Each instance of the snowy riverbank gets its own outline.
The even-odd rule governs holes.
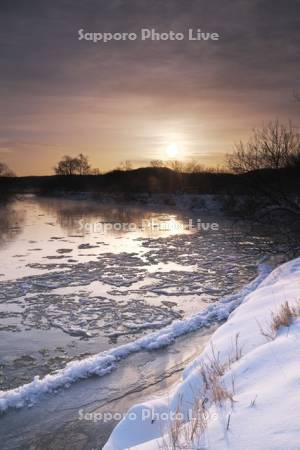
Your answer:
[[[298,258],[275,269],[255,290],[245,297],[243,302],[230,316],[227,322],[216,331],[202,354],[184,371],[183,380],[168,397],[156,398],[149,402],[134,406],[123,421],[116,427],[104,449],[109,450],[119,450],[129,448],[139,450],[198,448],[209,450],[254,450],[299,449],[300,431],[297,412],[300,405],[300,323],[299,312],[300,288],[300,259]],[[290,326],[281,326],[282,316],[287,310],[281,307],[288,301],[293,316],[288,321]]]

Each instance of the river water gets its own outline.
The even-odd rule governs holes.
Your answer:
[[[85,199],[56,199],[22,196],[11,204],[0,208],[0,380],[2,392],[14,389],[32,381],[35,376],[43,377],[61,370],[72,360],[77,364],[92,355],[117,348],[164,329],[179,321],[187,320],[195,313],[204,312],[222,298],[232,295],[256,276],[258,264],[266,254],[271,241],[270,237],[253,232],[250,236],[242,226],[232,222],[219,213],[204,209],[193,212],[173,207],[128,205],[111,203],[107,204]],[[98,409],[106,401],[121,398],[122,394],[147,389],[180,370],[183,364],[193,357],[204,342],[207,331],[201,330],[150,353],[144,351],[123,361],[113,374],[103,378]],[[21,412],[3,411],[2,424],[7,431],[7,448],[14,448],[14,424],[24,420]],[[22,407],[34,406],[31,410],[41,411],[41,405],[55,403],[55,408],[62,409],[61,400],[67,395],[70,406],[70,396],[63,388],[58,395],[49,395],[48,400],[40,399]],[[89,381],[81,381],[73,387],[78,392],[76,405],[69,408],[74,411],[84,404],[82,387]],[[38,422],[35,411],[30,423],[31,435]],[[92,380],[88,383],[97,383],[90,393],[100,392],[99,381]],[[90,448],[85,439],[82,448]],[[41,448],[51,448],[42,441]],[[44,420],[50,424],[49,414]],[[217,326],[217,321],[206,325]]]

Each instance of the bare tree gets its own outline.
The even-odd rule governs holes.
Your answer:
[[[91,169],[91,167],[89,163],[88,158],[87,156],[80,153],[77,158],[78,160],[78,170],[80,175],[86,175],[90,173]]]
[[[184,165],[181,161],[177,160],[169,160],[171,161],[167,161],[167,167],[168,167],[176,172],[181,173],[185,172],[184,171]]]
[[[91,169],[90,165],[88,161],[88,157],[81,153],[76,157],[71,157],[67,155],[64,156],[54,169],[57,176],[58,175],[87,175],[90,173]]]
[[[67,155],[66,154],[54,169],[57,176],[58,175],[69,175],[69,176],[77,174],[79,169],[79,162],[77,158],[73,158]]]
[[[181,161],[177,160],[169,160],[164,163],[164,166],[169,168],[179,173],[193,174],[206,173],[222,173],[226,172],[225,168],[215,167],[208,167],[200,163],[196,160],[193,160],[186,162]]]
[[[234,153],[228,156],[228,164],[230,169],[235,173],[243,173],[263,169],[278,169],[294,165],[300,158],[300,136],[291,123],[287,125],[280,124],[277,120],[259,129],[254,130],[253,137],[247,143],[239,142],[237,145],[236,143]]]
[[[164,160],[160,160],[158,159],[156,160],[152,160],[150,163],[151,167],[156,168],[161,168],[166,166],[166,164],[162,161]]]
[[[233,154],[228,157],[229,168],[238,175],[237,184],[227,197],[227,207],[239,217],[253,223],[264,225],[273,230],[273,236],[277,242],[282,242],[289,252],[297,253],[299,246],[300,214],[300,190],[299,179],[300,157],[300,137],[295,128],[290,124],[286,126],[275,121],[259,130],[255,130],[252,138],[246,143],[239,143],[235,148]]]
[[[191,161],[190,161],[185,164],[183,169],[185,173],[197,173],[204,172],[205,170],[204,166],[198,162],[194,160],[193,160]]]
[[[132,170],[132,165],[131,161],[127,160],[125,161],[123,161],[119,164],[121,165],[117,168],[118,170],[127,171]]]
[[[285,126],[275,121],[259,130],[255,130],[252,138],[246,143],[241,142],[237,145],[233,154],[228,157],[229,166],[232,171],[243,176],[240,178],[244,183],[247,195],[242,198],[243,202],[246,202],[248,212],[251,214],[260,212],[260,215],[269,216],[273,213],[282,213],[286,215],[300,215],[299,183],[295,184],[298,175],[297,168],[299,168],[300,154],[300,136],[292,125]]]
[[[0,177],[11,177],[15,176],[15,173],[6,165],[8,164],[2,163],[0,161]]]
[[[99,168],[93,168],[89,170],[89,174],[94,175],[100,175],[101,173]]]

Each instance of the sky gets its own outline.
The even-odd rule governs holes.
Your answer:
[[[300,0],[33,0],[32,0],[0,0],[0,161],[6,162],[18,175],[44,175],[53,173],[53,167],[64,154],[75,155],[81,152],[88,156],[93,167],[106,171],[118,166],[121,161],[128,160],[135,166],[145,166],[155,159],[167,160],[171,157],[185,161],[193,160],[208,166],[223,165],[226,155],[232,151],[234,143],[249,138],[253,129],[276,119],[285,122],[290,120],[297,126],[299,122],[300,103],[295,100],[294,93],[300,93],[299,60]],[[81,28],[86,33],[137,33],[137,40],[112,40],[107,43],[78,39]],[[140,33],[143,28],[152,29],[159,33],[179,32],[184,34],[184,40],[140,40]],[[188,29],[219,34],[220,40],[194,41],[188,40]]]

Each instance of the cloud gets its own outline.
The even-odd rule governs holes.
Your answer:
[[[143,137],[139,140],[134,128],[136,122],[141,129],[152,123],[153,141],[160,136],[155,134],[158,122],[166,128],[180,126],[190,130],[193,142],[197,141],[197,128],[201,122],[208,129],[225,130],[213,147],[217,153],[228,135],[239,136],[262,120],[268,120],[273,117],[294,117],[300,109],[292,100],[293,91],[300,91],[299,68],[299,16],[300,8],[298,0],[233,0],[226,2],[222,0],[111,0],[52,0],[29,0],[22,2],[2,0],[0,8],[1,72],[0,91],[2,105],[0,130],[5,139],[57,143],[64,148],[70,148],[81,137],[94,138],[97,148],[102,134],[105,145],[117,145],[113,134],[121,136],[120,148],[124,147],[124,133],[131,142],[143,146]],[[112,42],[106,45],[77,41],[78,29],[105,32],[138,32],[142,27],[153,28],[159,31],[185,31],[190,27],[220,33],[222,40],[214,42],[165,41],[155,42],[150,41]],[[128,158],[120,154],[119,159]]]
[[[13,152],[11,151],[13,150],[7,147],[0,147],[0,154],[5,154]]]

